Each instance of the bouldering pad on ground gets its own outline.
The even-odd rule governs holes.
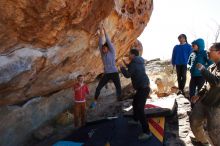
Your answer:
[[[147,146],[145,145],[152,146],[162,146],[163,144],[154,136],[150,139],[146,141],[142,141],[138,140],[138,136],[141,132],[141,126],[139,125],[131,125],[126,122],[130,119],[127,117],[118,117],[120,118],[109,120],[104,120],[91,123],[88,123],[86,126],[81,128],[74,132],[68,137],[64,139],[64,140],[81,142],[85,144],[82,146],[105,146],[106,143],[108,143],[112,146]]]
[[[55,146],[82,146],[83,144],[84,143],[79,143],[71,141],[60,141],[52,145]]]
[[[153,117],[166,116],[170,116],[175,112],[176,108],[177,108],[175,99],[175,95],[171,95],[171,96],[163,98],[155,99],[147,99],[145,107],[145,113],[147,117]],[[133,114],[132,105],[128,106],[130,107],[124,107],[123,110],[123,114],[126,116],[132,116]]]

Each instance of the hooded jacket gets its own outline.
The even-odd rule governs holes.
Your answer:
[[[131,63],[127,65],[128,69],[127,71],[125,68],[126,67],[121,67],[122,74],[127,78],[131,78],[132,84],[134,88],[135,89],[137,90],[141,88],[145,88],[149,86],[149,79],[145,71],[144,59],[142,57],[138,56],[137,56],[130,62]]]
[[[188,62],[188,64],[190,68],[190,72],[192,77],[197,77],[202,76],[200,71],[197,69],[196,64],[199,63],[205,66],[206,68],[212,64],[212,61],[209,60],[207,54],[208,53],[204,50],[205,48],[205,44],[203,39],[200,38],[192,42],[192,45],[197,45],[198,47],[198,51],[193,51],[190,55]]]

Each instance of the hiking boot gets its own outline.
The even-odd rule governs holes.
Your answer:
[[[143,133],[139,135],[138,138],[140,140],[147,140],[151,138],[152,137],[152,133],[146,134],[147,133]]]
[[[94,101],[90,104],[90,109],[94,109],[96,107],[97,103],[98,102]]]
[[[130,121],[129,119],[128,124],[135,125],[139,125],[140,124],[139,121],[131,120]]]

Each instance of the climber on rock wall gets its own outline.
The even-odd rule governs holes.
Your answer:
[[[98,30],[99,40],[99,47],[103,64],[104,66],[104,74],[102,78],[100,80],[97,87],[95,92],[94,101],[91,103],[90,108],[94,108],[96,106],[98,98],[100,94],[101,89],[111,80],[112,80],[115,86],[116,90],[116,95],[118,100],[120,100],[121,92],[121,85],[118,70],[116,66],[116,52],[115,52],[116,50],[109,37],[106,31],[102,24]],[[102,36],[103,37],[104,35],[106,42],[103,44]]]

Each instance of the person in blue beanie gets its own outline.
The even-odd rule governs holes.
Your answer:
[[[201,73],[196,66],[196,64],[200,63],[201,64],[207,68],[207,67],[213,63],[211,62],[213,61],[209,60],[206,50],[204,50],[205,48],[205,44],[203,39],[199,38],[199,39],[193,41],[192,43],[193,51],[190,56],[188,62],[188,68],[190,69],[191,77],[189,86],[189,90],[190,100],[191,98],[191,97],[196,95],[196,93],[198,93],[204,84],[205,82],[205,80]]]
[[[184,90],[186,82],[187,66],[188,60],[190,55],[192,51],[192,48],[190,44],[188,44],[186,35],[184,34],[182,34],[178,36],[178,41],[179,39],[180,44],[175,46],[173,49],[172,56],[172,63],[173,67],[176,67],[177,77],[178,85],[180,92],[181,90],[184,95]]]

